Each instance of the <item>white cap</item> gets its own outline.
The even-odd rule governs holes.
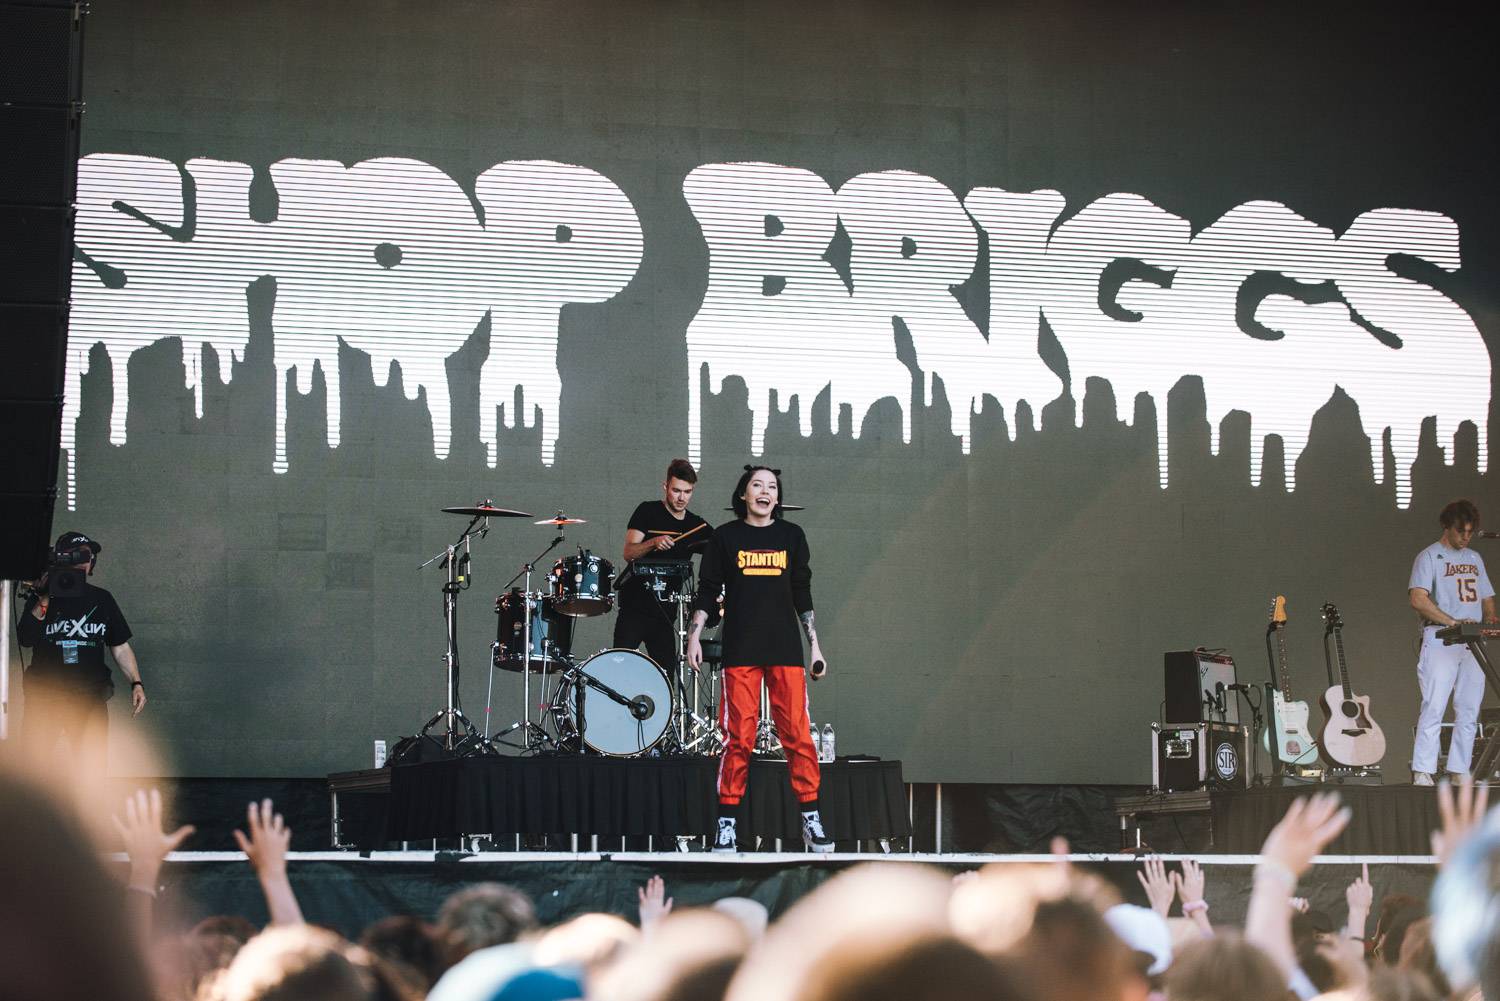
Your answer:
[[[1171,933],[1166,921],[1152,909],[1130,904],[1119,904],[1108,909],[1103,916],[1116,935],[1133,950],[1152,956],[1152,962],[1146,973],[1151,976],[1160,975],[1168,969],[1172,961]]]

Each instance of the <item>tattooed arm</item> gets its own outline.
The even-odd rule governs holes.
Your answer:
[[[799,618],[805,635],[810,645],[816,647],[818,642],[815,626],[815,612],[811,609],[800,614]]]
[[[792,558],[792,598],[801,625],[810,647],[810,661],[813,679],[821,678],[826,671],[827,663],[821,650],[815,624],[811,586],[810,550],[804,534],[798,541]]]
[[[703,658],[701,642],[701,636],[707,621],[708,613],[702,610],[695,610],[687,637],[686,656],[688,665],[695,672],[700,668]]]
[[[821,650],[815,626],[815,612],[809,609],[798,616],[810,647],[810,674],[814,681],[823,677],[827,672],[827,662]]]

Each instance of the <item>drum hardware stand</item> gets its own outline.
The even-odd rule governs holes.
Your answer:
[[[686,591],[676,593],[667,598],[676,605],[676,640],[678,700],[676,734],[678,749],[683,753],[689,753],[700,744],[708,743],[701,753],[712,754],[724,744],[715,720],[700,715],[697,710],[701,703],[701,669],[695,672],[687,665],[686,644],[688,629],[688,610],[693,600],[694,590],[689,584]],[[692,681],[689,687],[689,673]]]
[[[763,679],[761,683],[759,717],[757,722],[755,739],[752,754],[764,757],[784,759],[785,753],[776,731],[770,705],[769,691]]]
[[[421,564],[418,569],[423,569],[440,559],[447,572],[447,579],[442,588],[447,641],[444,658],[446,669],[446,705],[421,728],[419,737],[437,741],[447,753],[453,754],[472,742],[476,745],[464,753],[486,750],[488,743],[461,710],[458,689],[460,673],[457,627],[457,600],[460,592],[468,589],[472,582],[467,572],[470,562],[471,539],[485,537],[489,529],[489,517],[475,515],[456,542]],[[441,740],[428,732],[441,721],[444,727]]]
[[[536,753],[548,744],[556,747],[557,743],[539,723],[532,723],[530,712],[531,643],[530,638],[532,614],[530,604],[532,599],[531,576],[537,563],[565,540],[565,526],[558,523],[557,535],[547,547],[529,562],[502,587],[502,593],[524,575],[523,596],[524,615],[523,622],[523,718],[496,734],[495,742],[518,748],[525,753]],[[503,739],[516,730],[521,730],[519,745]],[[542,691],[547,691],[546,658],[543,662]],[[564,516],[559,510],[558,520]]]

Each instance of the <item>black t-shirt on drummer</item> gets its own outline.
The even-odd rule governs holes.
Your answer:
[[[45,619],[38,621],[32,613],[36,599],[27,603],[17,628],[19,646],[33,648],[33,659],[25,675],[25,683],[41,683],[70,691],[107,696],[112,689],[110,670],[105,660],[104,648],[118,646],[128,641],[132,633],[113,595],[103,588],[87,585],[82,596],[51,596]]]
[[[707,521],[688,510],[680,520],[674,517],[660,499],[639,504],[628,522],[627,529],[641,532],[646,542],[664,535],[681,535],[690,531],[695,533],[669,550],[648,555],[635,562],[649,562],[653,560],[680,560],[702,551],[702,546],[711,539],[712,529],[705,527]],[[643,579],[633,576],[631,580],[619,587],[617,597],[621,607],[642,607],[652,597]]]
[[[781,519],[759,528],[738,520],[717,527],[702,560],[695,608],[712,614],[722,585],[724,592],[725,616],[721,635],[724,666],[802,665],[804,661],[799,614],[812,610],[810,552],[803,529]]]

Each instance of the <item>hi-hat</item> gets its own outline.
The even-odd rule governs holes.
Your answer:
[[[467,507],[446,507],[440,510],[445,513],[479,517],[520,518],[532,517],[531,513],[517,510],[482,505]]]
[[[551,519],[545,519],[534,522],[535,525],[550,525],[559,526],[588,523],[586,519],[566,517],[563,513],[559,512],[557,516]]]

